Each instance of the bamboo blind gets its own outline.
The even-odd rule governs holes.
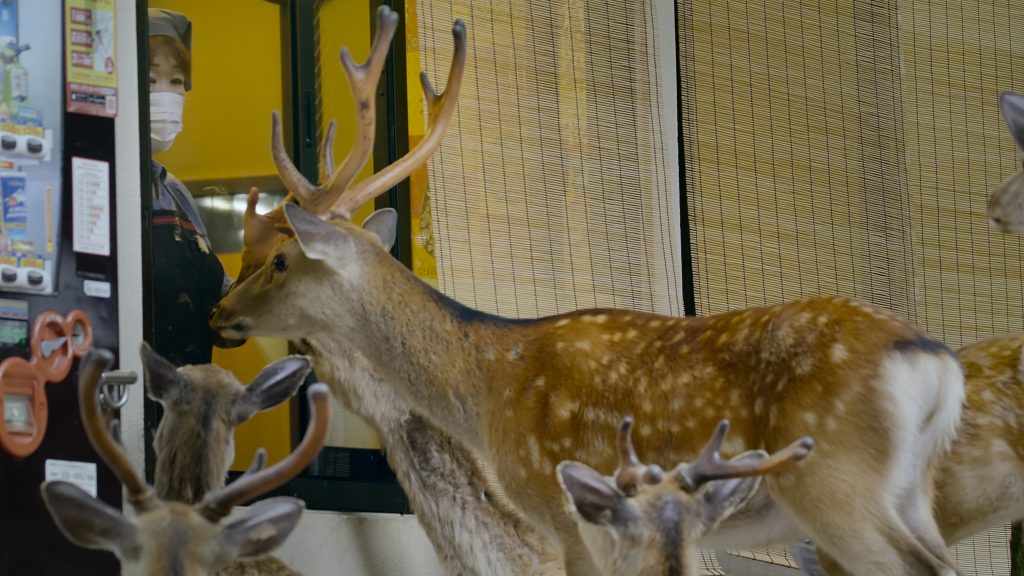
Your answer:
[[[442,146],[430,163],[429,186],[439,287],[451,297],[478,309],[513,317],[534,317],[588,307],[609,306],[682,315],[679,207],[674,129],[663,120],[674,115],[674,102],[662,99],[664,75],[655,66],[663,54],[674,55],[671,43],[659,46],[653,2],[626,3],[609,0],[530,0],[518,1],[421,0],[417,3],[421,64],[433,80],[446,78],[452,49],[451,24],[459,16],[467,22],[469,51],[467,70],[456,114]]]
[[[699,313],[781,302],[815,294],[845,294],[867,299],[900,313],[955,348],[990,335],[1023,330],[1021,240],[991,231],[986,224],[985,199],[1016,167],[1015,152],[998,112],[997,95],[1000,90],[1024,88],[1024,44],[1012,36],[1024,28],[1024,3],[1012,1],[840,0],[679,0],[677,5],[686,188]],[[958,560],[966,574],[1009,574],[1008,529],[998,528],[955,547]],[[742,554],[783,564],[791,562],[783,549]]]

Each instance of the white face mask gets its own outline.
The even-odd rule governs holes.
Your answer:
[[[182,128],[182,114],[184,102],[184,96],[170,92],[152,92],[150,96],[150,108],[151,142],[152,153],[160,153],[170,148],[175,138]]]

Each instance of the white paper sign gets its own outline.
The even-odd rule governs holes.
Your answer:
[[[68,482],[77,486],[95,498],[97,494],[97,467],[95,463],[46,459],[45,464],[45,477],[46,481],[57,480]]]
[[[71,161],[73,238],[73,248],[75,252],[107,256],[111,253],[109,180],[109,162],[73,157]]]
[[[84,292],[87,296],[99,298],[111,298],[111,283],[109,282],[85,279],[83,282],[83,288]]]

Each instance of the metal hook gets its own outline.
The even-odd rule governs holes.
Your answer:
[[[127,386],[136,383],[138,378],[136,372],[118,370],[104,372],[101,376],[99,398],[100,404],[111,410],[118,410],[126,404],[128,399],[128,391]]]

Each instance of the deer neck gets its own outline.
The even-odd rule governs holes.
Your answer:
[[[480,443],[481,407],[479,399],[487,396],[496,379],[493,350],[516,349],[516,333],[509,328],[516,322],[472,310],[445,296],[417,278],[396,261],[390,260],[365,273],[356,287],[351,286],[337,299],[347,299],[345,313],[350,315],[350,325],[341,339],[335,331],[310,338],[310,342],[320,355],[329,357],[356,350],[366,361],[366,365],[376,379],[386,382],[423,414],[443,415],[457,437],[475,446]]]

